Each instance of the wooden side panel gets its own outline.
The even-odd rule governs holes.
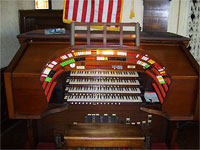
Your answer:
[[[164,112],[168,112],[166,113],[170,116],[188,116],[193,115],[195,101],[194,101],[196,98],[197,82],[198,84],[197,79],[175,79],[173,80],[169,90],[167,94],[167,96],[162,108]]]
[[[14,93],[13,94],[15,105],[15,110],[16,114],[39,114],[39,115],[43,113],[48,106],[47,101],[46,103],[46,98],[43,91],[41,87],[41,82],[40,84],[39,76],[30,76],[26,77],[20,76],[22,77],[14,76],[13,77],[13,89]]]
[[[198,75],[197,90],[196,89],[197,93],[195,93],[196,97],[197,98],[193,101],[195,101],[194,110],[194,120],[200,120],[199,110],[199,106],[200,102],[199,104],[200,98],[200,86],[199,88],[200,84],[200,76],[199,78],[200,67],[199,65],[192,55],[189,51],[184,45],[185,44],[181,43],[180,46],[187,57],[188,61],[189,60],[193,67],[196,71]]]
[[[12,81],[12,77],[11,73],[7,72],[4,73],[5,83],[6,92],[7,100],[8,110],[9,114],[9,118],[10,118],[14,119],[15,117],[14,113],[15,113],[13,101],[13,94]]]
[[[197,93],[198,91],[197,96],[196,100],[197,100],[195,108],[194,116],[194,120],[200,120],[200,115],[199,112],[200,114],[199,109],[200,102],[199,104],[200,98],[200,94],[199,96],[200,91],[199,87],[200,83],[200,79],[199,82],[198,86],[197,91],[198,89]]]
[[[13,91],[13,87],[12,74],[14,70],[19,62],[25,51],[28,46],[28,44],[23,44],[18,51],[12,60],[4,73],[5,83],[6,92],[7,100],[8,107],[9,117],[13,119],[15,118],[15,111],[14,104]]]

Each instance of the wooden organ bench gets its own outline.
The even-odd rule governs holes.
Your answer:
[[[146,140],[143,132],[142,134],[142,131],[139,126],[126,125],[120,124],[89,124],[79,124],[75,125],[71,125],[67,126],[65,130],[63,131],[55,131],[55,134],[57,134],[56,139],[58,143],[58,147],[61,148],[68,148],[70,149],[79,147],[82,148],[87,148],[85,147],[92,148],[111,148],[138,149],[148,149],[149,147],[148,138],[148,136]],[[59,133],[63,133],[64,132],[64,133],[61,138]],[[62,142],[66,143],[62,147]]]

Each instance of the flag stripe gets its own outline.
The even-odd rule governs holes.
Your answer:
[[[113,5],[113,0],[110,0],[108,8],[108,13],[106,14],[108,14],[107,18],[107,22],[109,22],[110,24],[111,20],[112,13]]]
[[[103,8],[104,0],[99,0],[99,9],[98,22],[102,22],[102,16]]]
[[[72,20],[73,11],[74,1],[72,0],[70,0],[69,3],[68,17],[69,20]]]
[[[116,19],[117,5],[118,7],[118,0],[114,0],[113,3],[113,7],[111,21],[113,23],[115,23]]]
[[[94,7],[95,3],[94,5],[95,1],[96,0],[92,0],[91,8],[90,21],[91,22],[95,21],[94,20],[94,9],[95,5]]]
[[[116,19],[116,23],[119,23],[120,19],[121,5],[122,0],[118,0],[117,10]]]
[[[99,0],[95,0],[95,4],[94,17],[94,22],[97,22],[98,21],[98,17],[99,5]]]
[[[85,22],[89,22],[90,21],[91,7],[91,0],[88,0],[88,3],[86,17]]]
[[[73,15],[72,19],[75,20],[77,19],[78,7],[79,2],[80,1],[76,0],[74,2],[73,13]]]
[[[70,1],[66,0],[65,9],[65,17],[63,18],[68,19],[68,15],[69,7],[69,2]]]
[[[65,6],[63,15],[63,21],[66,23],[70,23],[71,21],[86,22],[108,22],[117,23],[121,21],[121,13],[123,5],[123,0],[65,0]]]
[[[102,22],[106,22],[107,21],[108,7],[109,1],[108,0],[104,0],[103,11]]]
[[[83,7],[83,1],[85,0],[79,0],[78,10],[77,14],[77,18],[76,21],[81,22],[82,13]]]
[[[84,0],[83,7],[82,15],[81,22],[85,22],[86,17],[86,13],[87,9],[88,0]]]

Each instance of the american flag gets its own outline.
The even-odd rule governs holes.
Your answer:
[[[73,22],[71,21],[84,22],[106,22],[110,23],[110,22],[114,23],[118,23],[121,22],[121,18],[123,6],[123,0],[65,0],[63,15],[63,22],[68,23]]]

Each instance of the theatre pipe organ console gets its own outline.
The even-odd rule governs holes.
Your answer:
[[[193,120],[197,118],[198,105],[198,72],[195,67],[195,63],[181,41],[173,41],[167,40],[163,42],[159,43],[155,41],[147,42],[138,42],[139,34],[138,27],[136,27],[136,34],[131,37],[136,37],[136,42],[131,42],[125,38],[130,36],[127,36],[120,29],[120,45],[118,48],[110,46],[107,38],[109,38],[105,24],[103,24],[103,46],[100,45],[98,40],[95,41],[95,46],[90,44],[90,38],[94,38],[91,30],[82,35],[75,32],[72,24],[71,38],[71,42],[52,42],[47,41],[39,42],[31,42],[23,44],[5,73],[5,77],[9,114],[10,118],[21,119],[38,119],[37,124],[37,129],[38,139],[42,141],[53,141],[53,130],[63,128],[68,124],[91,123],[121,123],[141,126],[147,128],[151,125],[151,135],[153,141],[162,141],[167,139],[168,120],[174,121]],[[83,37],[87,34],[87,46],[81,45],[83,41],[79,40],[77,48],[73,37]],[[91,24],[83,24],[89,27]],[[120,23],[120,28],[124,25]],[[138,26],[138,24],[132,24],[131,25]],[[112,33],[110,38],[114,38]],[[128,45],[124,46],[123,42]]]

